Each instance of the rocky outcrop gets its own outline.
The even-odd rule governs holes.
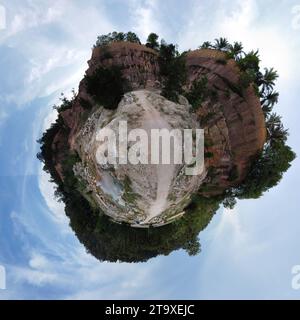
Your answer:
[[[97,157],[97,153],[104,144],[98,138],[100,130],[112,130],[115,134],[117,145],[119,144],[119,125],[121,121],[126,121],[126,131],[130,133],[133,129],[144,130],[152,140],[151,129],[183,130],[182,129],[199,129],[199,124],[196,119],[187,100],[182,98],[180,103],[175,103],[166,99],[159,94],[148,90],[139,90],[126,93],[116,110],[108,110],[101,107],[90,116],[77,136],[75,147],[82,161],[75,166],[76,176],[88,186],[89,195],[99,207],[116,221],[129,223],[133,226],[163,225],[182,215],[184,209],[191,200],[191,196],[196,193],[206,175],[205,170],[198,175],[185,175],[188,164],[184,163],[151,164],[152,148],[159,147],[159,142],[144,140],[142,145],[146,146],[151,142],[151,148],[146,147],[146,151],[140,151],[140,156],[147,159],[147,163],[130,164],[120,164],[117,160],[115,164],[101,164]],[[182,145],[182,138],[175,137],[176,145]],[[136,145],[130,141],[127,146]]]
[[[209,98],[199,106],[198,114],[201,127],[205,129],[205,139],[207,143],[207,150],[212,157],[206,160],[206,166],[212,173],[208,175],[201,192],[205,195],[218,194],[223,193],[226,188],[239,184],[245,178],[251,161],[263,147],[266,139],[266,135],[265,122],[259,99],[255,93],[254,89],[250,86],[245,90],[239,89],[239,82],[240,72],[234,60],[226,60],[225,53],[219,51],[208,49],[191,51],[187,53],[186,63],[188,71],[188,78],[187,89],[191,86],[193,81],[205,76],[208,81],[208,87],[217,95]]]
[[[122,72],[125,79],[127,79],[132,90],[135,90],[141,88],[145,88],[150,89],[159,87],[159,67],[157,59],[157,52],[143,45],[140,45],[136,43],[124,42],[114,42],[108,46],[95,48],[93,51],[91,60],[88,61],[89,67],[87,74],[91,74],[99,67],[103,67],[118,66],[122,67]]]

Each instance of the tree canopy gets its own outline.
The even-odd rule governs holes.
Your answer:
[[[113,42],[127,41],[130,42],[141,44],[140,40],[137,35],[133,32],[130,31],[126,33],[113,31],[114,32],[103,35],[98,36],[97,40],[94,46],[94,47],[98,47],[105,46]]]

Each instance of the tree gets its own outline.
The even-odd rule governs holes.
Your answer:
[[[234,195],[241,199],[258,198],[265,192],[271,188],[277,185],[282,178],[284,172],[286,172],[295,158],[295,153],[281,140],[276,140],[272,143],[266,144],[263,151],[256,161],[253,162],[249,172],[244,182],[236,188],[233,192]]]
[[[130,31],[126,34],[126,41],[130,42],[135,43],[141,44],[140,40],[136,34]]]
[[[117,108],[118,104],[123,96],[126,85],[126,81],[123,77],[120,67],[114,66],[113,67],[107,68],[100,67],[91,75],[86,75],[85,80],[87,87],[87,92],[92,95],[96,102],[108,109],[113,109]]]
[[[241,58],[237,60],[238,66],[240,67],[241,71],[246,71],[250,69],[254,71],[255,72],[259,72],[259,67],[260,59],[258,53],[258,51],[251,51],[245,55]]]
[[[233,209],[237,202],[234,196],[230,195],[228,195],[228,197],[227,195],[223,201],[223,205],[224,207],[229,209]]]
[[[212,42],[206,41],[198,48],[203,49],[212,49],[213,47],[214,46],[210,43]]]
[[[231,43],[228,47],[229,51],[228,54],[230,58],[239,59],[240,57],[243,52],[243,46],[241,42],[234,42],[234,43],[232,46]]]
[[[147,39],[147,41],[146,46],[155,50],[159,50],[159,45],[158,40],[159,36],[158,35],[154,33],[150,33]]]
[[[201,245],[197,237],[194,238],[186,242],[182,247],[190,256],[195,256],[201,252]]]
[[[113,42],[117,42],[124,41],[126,40],[126,36],[123,32],[119,32],[119,33],[115,31],[114,31],[111,36]]]
[[[208,82],[208,80],[206,76],[204,76],[198,80],[194,80],[190,89],[185,95],[189,102],[191,104],[194,109],[198,108],[201,104],[207,97],[209,93],[207,86]]]
[[[97,38],[96,45],[95,43],[94,47],[98,47],[107,45],[112,41],[111,34],[110,32],[109,34],[105,35],[98,36]]]
[[[224,38],[220,37],[219,39],[215,39],[215,41],[214,48],[218,50],[225,51],[227,51],[229,47],[229,43],[226,38]]]
[[[266,94],[262,93],[261,94],[261,101],[262,109],[266,117],[272,110],[274,105],[278,103],[279,93],[275,91],[271,91],[271,92]]]
[[[269,69],[265,68],[265,70],[264,74],[260,73],[260,77],[258,80],[258,85],[261,86],[262,86],[262,92],[270,92],[273,88],[278,77],[278,73],[273,68]]]
[[[185,54],[179,54],[174,44],[168,44],[162,40],[160,45],[158,61],[160,68],[160,74],[162,81],[163,86],[161,94],[168,99],[177,103],[178,99],[178,94],[182,94],[183,90],[182,88],[186,80],[187,73],[186,68],[185,58]]]
[[[279,142],[286,142],[288,134],[288,130],[284,129],[283,125],[281,121],[281,117],[275,113],[272,113],[269,117],[266,122],[267,131],[268,135],[268,139],[269,144],[273,144]]]

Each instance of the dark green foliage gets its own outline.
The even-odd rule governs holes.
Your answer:
[[[237,60],[240,59],[243,53],[243,46],[241,42],[234,42],[234,44],[233,45],[229,44],[227,55],[227,56],[230,60],[230,58]]]
[[[178,95],[184,93],[182,88],[186,81],[187,73],[185,61],[185,54],[181,54],[176,50],[176,46],[172,44],[167,44],[162,40],[159,51],[159,56],[158,60],[160,68],[160,75],[162,79],[163,88],[161,94],[168,99],[175,102],[178,102]]]
[[[185,96],[194,109],[199,108],[199,107],[204,100],[209,96],[209,91],[207,86],[208,80],[206,76],[204,76],[198,80],[193,81],[191,89],[185,94]]]
[[[136,34],[130,31],[125,35],[126,42],[127,41],[129,42],[141,44],[140,40]]]
[[[272,145],[278,142],[280,142],[284,143],[287,141],[288,131],[289,130],[284,129],[284,127],[281,121],[281,117],[276,114],[277,113],[273,113],[268,116],[266,123],[267,129],[267,140],[270,145]]]
[[[222,37],[218,39],[215,39],[215,45],[214,43],[213,48],[218,49],[216,50],[227,51],[229,49],[230,45],[226,38],[222,38]]]
[[[259,65],[260,61],[258,53],[258,51],[252,51],[247,54],[244,55],[244,56],[237,60],[237,63],[241,71],[253,70],[255,72],[259,72]]]
[[[212,42],[206,41],[198,48],[201,49],[213,49],[214,48],[212,44],[210,43]]]
[[[265,192],[271,188],[277,185],[282,178],[284,172],[287,171],[291,164],[290,164],[295,158],[295,154],[290,147],[286,145],[281,141],[270,144],[267,145],[258,159],[253,163],[249,173],[245,181],[233,191],[233,194],[239,198],[243,199],[248,198],[258,198]]]
[[[179,220],[171,224],[157,228],[133,228],[126,224],[118,224],[113,222],[105,215],[98,210],[91,209],[90,204],[75,191],[73,196],[67,198],[66,205],[66,212],[70,219],[70,224],[79,240],[84,244],[88,252],[89,252],[101,261],[144,262],[149,259],[158,255],[168,255],[174,250],[185,249],[189,255],[197,255],[200,251],[200,244],[198,238],[198,233],[207,226],[215,212],[218,209],[220,201],[195,196],[187,209],[187,213]]]
[[[241,88],[242,89],[247,89],[252,82],[253,84],[256,78],[256,75],[254,71],[250,69],[246,72],[243,72],[240,77],[239,81],[239,85]]]
[[[123,198],[126,202],[130,203],[134,203],[135,202],[137,198],[137,194],[135,194],[132,190],[132,183],[129,177],[127,176],[125,176],[125,178],[123,182],[123,186],[124,190]]]
[[[93,48],[98,47],[102,47],[107,45],[113,42],[127,41],[130,42],[141,44],[140,40],[139,39],[136,34],[130,31],[128,33],[118,32],[114,31],[114,32],[104,35],[98,36],[96,43]]]
[[[224,200],[223,201],[223,206],[228,209],[233,209],[237,202],[235,197],[233,196],[225,196]]]
[[[81,161],[77,153],[73,153],[69,152],[67,156],[65,158],[62,163],[63,173],[64,178],[63,185],[64,192],[68,193],[70,196],[74,190],[78,189],[79,185],[79,181],[78,180],[75,176],[73,170],[74,165],[79,162]]]
[[[157,34],[153,33],[150,33],[147,39],[146,46],[150,48],[155,50],[159,50],[159,45],[158,38],[159,38]]]
[[[211,152],[205,152],[204,155],[205,158],[213,158],[214,154]]]
[[[99,104],[103,106],[108,109],[116,109],[126,89],[126,82],[122,75],[120,67],[113,66],[109,68],[104,68],[100,67],[90,76],[86,75],[85,79],[87,87],[87,91],[95,100]]]
[[[88,100],[81,98],[79,100],[81,106],[86,110],[90,110],[92,109],[92,105]]]
[[[69,99],[65,97],[63,93],[61,93],[61,96],[60,101],[61,101],[60,105],[54,105],[54,107],[52,108],[56,109],[58,113],[60,113],[67,110],[71,108],[74,102],[76,97],[76,93],[74,89],[72,91],[72,97],[69,101]]]

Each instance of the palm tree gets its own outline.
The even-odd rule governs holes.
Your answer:
[[[241,42],[234,42],[234,43],[232,46],[230,43],[229,48],[229,53],[232,58],[237,59],[238,59],[243,52],[243,46]]]
[[[266,122],[267,129],[268,135],[268,141],[269,139],[271,145],[276,142],[285,142],[287,139],[288,134],[288,130],[284,129],[283,125],[281,121],[281,117],[275,113],[272,113]]]
[[[218,50],[225,51],[227,51],[229,47],[229,43],[226,38],[224,38],[220,37],[219,39],[215,39],[215,43],[214,48]]]
[[[198,48],[203,49],[208,49],[213,48],[212,44],[210,43],[212,42],[206,41]]]
[[[278,74],[277,71],[272,68],[270,69],[265,68],[265,71],[260,81],[259,86],[262,85],[262,91],[264,92],[268,92],[272,90],[275,84],[276,79],[278,78]]]
[[[259,66],[260,60],[259,56],[258,51],[253,51],[253,50],[248,53],[243,56],[245,57],[239,58],[237,62],[241,70],[244,71],[251,70],[257,73],[259,72]]]
[[[261,102],[262,108],[265,114],[265,115],[269,113],[272,109],[274,105],[278,103],[279,93],[275,91],[272,91],[262,96]]]

